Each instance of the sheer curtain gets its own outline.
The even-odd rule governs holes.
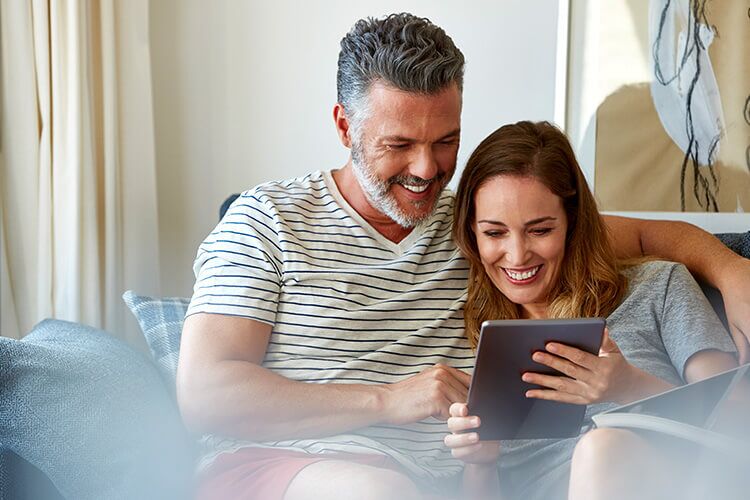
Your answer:
[[[20,337],[38,321],[49,316],[106,328],[111,333],[137,341],[137,329],[119,297],[128,287],[149,294],[159,294],[157,204],[148,23],[148,0],[0,0],[0,27],[2,50],[2,128],[0,134],[0,250],[2,335]]]

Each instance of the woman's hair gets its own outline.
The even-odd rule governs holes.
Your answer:
[[[482,322],[492,319],[512,319],[520,317],[521,309],[498,290],[488,277],[481,262],[473,228],[475,216],[474,197],[482,185],[490,179],[502,175],[528,177],[538,180],[562,200],[567,219],[565,253],[558,281],[550,291],[548,313],[552,318],[606,317],[618,306],[627,286],[626,278],[622,274],[606,228],[567,138],[562,132],[550,123],[522,121],[515,124],[503,126],[486,138],[471,155],[461,177],[456,198],[453,231],[454,240],[470,264],[467,302],[465,308],[465,320],[466,334],[472,345],[476,347]]]

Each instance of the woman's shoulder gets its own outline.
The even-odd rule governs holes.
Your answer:
[[[662,288],[661,286],[666,287],[670,280],[676,275],[682,277],[691,275],[683,264],[676,262],[661,260],[648,260],[636,264],[625,267],[622,272],[628,280],[630,290],[643,286]]]

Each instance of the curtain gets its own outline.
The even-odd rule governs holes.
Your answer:
[[[157,204],[150,60],[148,34],[148,0],[0,0],[0,26],[2,49],[2,130],[0,134],[0,255],[2,314],[1,335],[21,337],[39,320],[50,317],[86,323],[139,343],[138,329],[120,298],[126,288],[153,295],[159,294]]]

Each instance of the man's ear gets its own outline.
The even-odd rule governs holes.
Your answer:
[[[333,109],[333,114],[336,130],[339,136],[341,143],[346,147],[351,149],[352,145],[350,130],[350,122],[347,116],[344,108],[341,103],[337,103]]]

